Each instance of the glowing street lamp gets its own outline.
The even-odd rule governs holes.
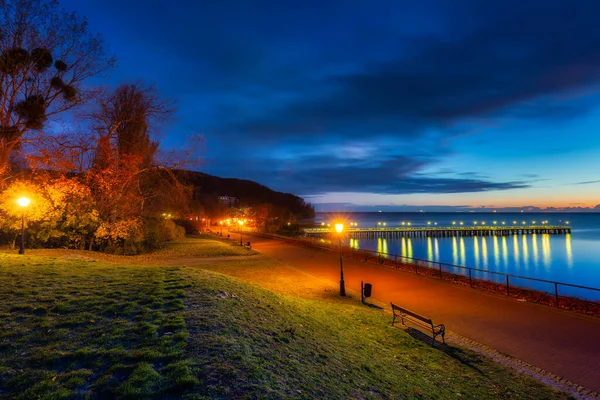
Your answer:
[[[240,226],[240,245],[243,245],[242,239],[242,235],[244,222],[243,220],[239,220],[238,222]]]
[[[23,208],[22,213],[22,223],[21,236],[21,240],[19,254],[24,254],[25,250],[25,245],[24,247],[25,239],[24,240],[25,232],[24,219],[25,213],[25,209],[30,203],[30,199],[26,197],[22,197],[17,200],[17,203]]]
[[[344,227],[344,225],[340,223],[336,224],[335,223],[335,228],[338,234],[339,245],[340,251],[340,296],[346,296],[345,287],[343,268],[342,253],[342,249],[341,238]]]

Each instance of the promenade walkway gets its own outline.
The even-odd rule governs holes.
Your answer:
[[[539,368],[596,392],[600,392],[600,319],[586,316],[536,304],[520,302],[516,300],[421,276],[397,271],[376,265],[343,258],[346,288],[360,294],[360,280],[373,284],[373,298],[387,305],[391,301],[432,318],[436,323],[444,323],[449,330]],[[300,247],[265,238],[251,237],[252,245],[255,250],[315,276],[321,277],[339,283],[339,255]]]

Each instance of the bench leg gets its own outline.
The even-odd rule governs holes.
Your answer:
[[[395,322],[396,316],[395,312],[393,315],[392,325],[391,323],[392,327],[393,326]]]

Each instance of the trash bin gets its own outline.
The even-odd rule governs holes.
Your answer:
[[[246,247],[251,247],[251,242],[248,241],[246,245],[248,246]]]
[[[364,297],[371,297],[372,288],[372,284],[368,283],[365,283],[364,286]]]

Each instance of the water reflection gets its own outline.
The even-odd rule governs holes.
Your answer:
[[[570,268],[574,267],[573,266],[573,258],[571,240],[571,234],[566,234],[565,237],[566,246],[566,250],[567,266]]]
[[[542,237],[542,246],[543,262],[547,270],[550,266],[551,260],[550,234],[543,234]]]
[[[377,252],[381,253],[379,254],[387,255],[388,253],[388,243],[386,238],[381,238],[380,236],[377,241]]]
[[[433,255],[433,248],[432,241],[431,237],[428,237],[427,240],[427,259],[430,260],[434,260]]]
[[[495,265],[499,266],[500,264],[500,254],[499,249],[498,236],[493,236],[493,245],[494,257],[494,261]]]
[[[359,240],[358,239],[350,238],[349,242],[349,246],[354,249],[360,249],[359,242]]]
[[[537,245],[537,236],[536,234],[532,234],[531,238],[532,238],[533,259],[533,262],[535,266],[538,266],[539,264],[538,243]]]
[[[519,250],[518,239],[517,235],[514,235],[513,238],[513,253],[515,266],[518,270],[519,264]]]
[[[502,249],[503,261],[505,269],[505,271],[508,267],[508,249],[507,240],[506,236],[503,236],[502,239]]]
[[[526,270],[527,268],[528,270],[529,258],[529,254],[527,240],[527,235],[522,235],[523,258],[523,264]]]
[[[456,237],[452,237],[452,252],[453,260],[452,264],[456,265],[459,263],[458,258],[458,250],[457,239]]]
[[[488,268],[488,260],[487,243],[487,239],[486,237],[482,237],[481,240],[482,250],[482,254],[483,268],[486,269]]]
[[[480,256],[479,247],[478,237],[476,236],[473,237],[474,243],[474,263],[476,268],[479,268],[479,260]]]
[[[397,254],[402,256],[488,270],[582,285],[590,285],[600,274],[595,268],[581,269],[575,263],[581,263],[580,259],[600,260],[600,249],[588,247],[585,252],[578,250],[580,245],[571,234],[562,235],[538,234],[529,235],[497,236],[489,236],[437,238],[432,237],[387,239],[379,238],[368,239],[361,238],[360,247],[382,253]],[[349,246],[359,249],[359,240],[352,239]],[[525,280],[520,283],[529,285]],[[486,278],[493,277],[487,273]],[[535,287],[536,283],[530,283]]]

